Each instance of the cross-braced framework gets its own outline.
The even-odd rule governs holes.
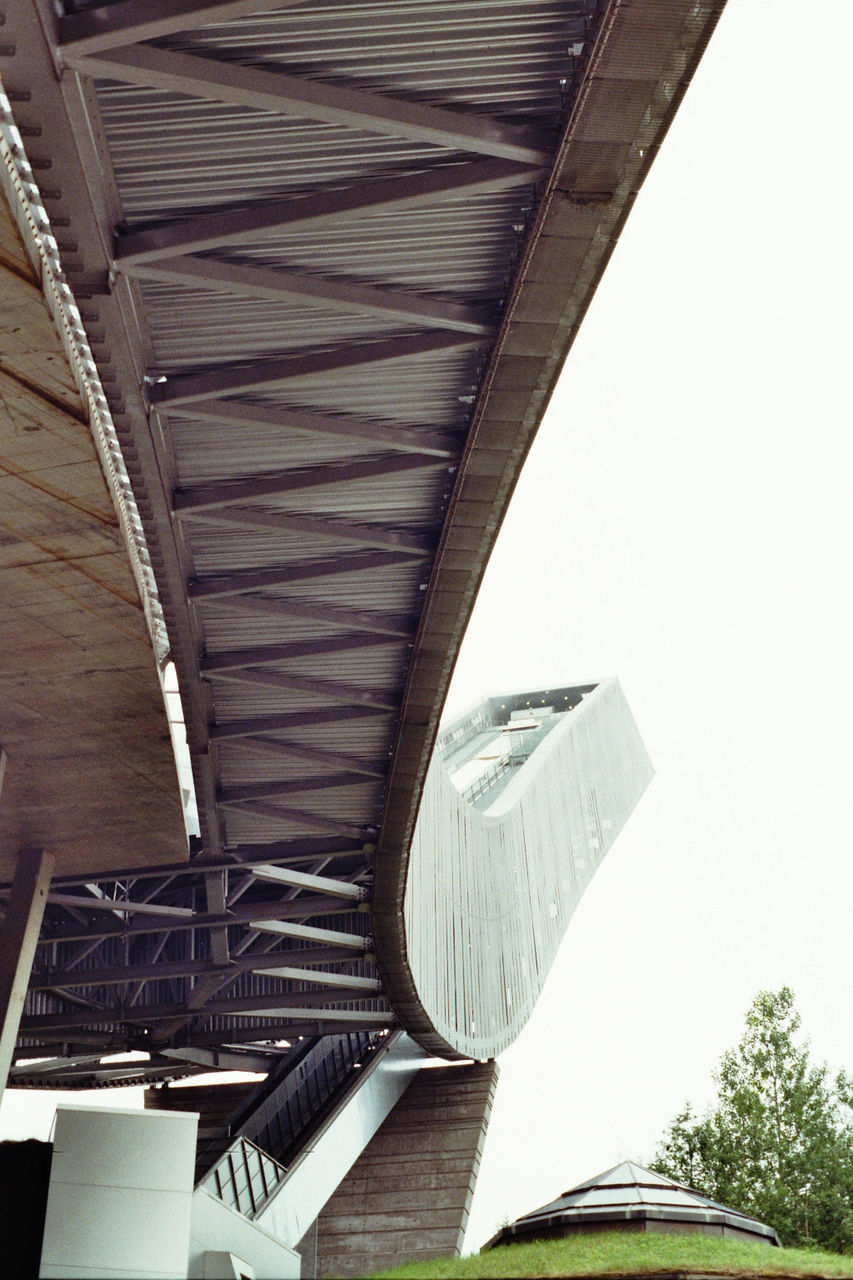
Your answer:
[[[388,1027],[411,991],[401,910],[414,820],[448,681],[497,528],[565,357],[639,188],[717,20],[724,0],[651,0],[639,7],[608,0],[354,0],[308,4],[268,0],[161,0],[67,3],[61,15],[45,0],[7,6],[0,77],[88,342],[132,489],[179,679],[202,831],[187,862],[95,874],[60,864],[49,902],[22,1029],[21,1056],[57,1059],[19,1072],[19,1081],[78,1084],[241,1063],[268,1067],[302,1036]],[[129,1048],[152,1054],[143,1065],[103,1063],[101,1056]]]

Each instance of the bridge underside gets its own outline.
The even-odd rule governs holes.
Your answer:
[[[275,1067],[301,1037],[385,1031],[414,998],[401,917],[409,847],[442,703],[488,555],[537,425],[622,226],[716,22],[724,0],[536,0],[474,5],[448,0],[291,4],[258,0],[69,4],[60,19],[46,0],[25,0],[6,11],[0,78],[76,300],[130,480],[180,682],[202,831],[187,863],[158,843],[145,868],[115,859],[64,867],[61,891],[75,902],[48,906],[23,1025],[20,1057],[56,1056],[43,1068],[18,1067],[18,1083],[86,1084],[214,1066]],[[102,1064],[102,1055],[130,1048],[152,1055],[138,1066]]]
[[[168,725],[138,590],[87,419],[86,408],[43,296],[39,261],[30,257],[8,206],[0,200],[0,594],[0,745],[7,755],[0,802],[0,878],[11,879],[22,848],[47,847],[56,860],[58,874],[102,873],[112,868],[155,865],[186,857],[186,839]]]

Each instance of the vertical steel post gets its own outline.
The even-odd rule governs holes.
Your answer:
[[[51,877],[55,866],[55,856],[43,850],[27,850],[20,854],[4,918],[0,930],[0,1100],[8,1078]]]

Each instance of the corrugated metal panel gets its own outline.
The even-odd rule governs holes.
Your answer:
[[[387,321],[367,316],[345,315],[318,307],[298,306],[266,301],[259,306],[257,299],[241,299],[209,291],[148,283],[143,286],[143,301],[152,319],[151,326],[156,364],[171,371],[185,367],[192,368],[209,360],[212,342],[219,348],[224,331],[228,333],[227,348],[220,353],[232,360],[288,351],[297,351],[304,346],[307,332],[318,346],[350,339],[388,337],[417,332],[415,326],[390,328]]]
[[[462,4],[455,0],[414,0],[329,4],[316,1],[302,13],[258,15],[163,42],[170,47],[209,53],[223,58],[277,66],[306,76],[347,83],[416,100],[450,102],[501,115],[515,113],[553,116],[560,106],[559,82],[571,69],[570,44],[584,37],[583,15],[592,9],[584,0],[509,0],[505,3]]]
[[[270,267],[301,269],[332,277],[343,276],[410,288],[423,292],[437,291],[456,298],[502,298],[508,267],[535,202],[535,190],[531,184],[525,184],[507,193],[446,200],[427,208],[361,216],[318,236],[317,231],[295,229],[285,237],[271,235],[260,242],[249,239],[240,246],[239,259]],[[219,251],[201,255],[228,261],[236,256]]]

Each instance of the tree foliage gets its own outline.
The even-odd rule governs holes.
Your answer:
[[[800,1019],[791,990],[785,986],[778,992],[758,992],[747,1015],[745,1034],[738,1045],[724,1054],[714,1078],[717,1089],[716,1106],[699,1119],[688,1104],[672,1121],[659,1146],[651,1167],[722,1203],[748,1213],[775,1228],[784,1244],[817,1245],[838,1252],[853,1252],[853,1080],[842,1072],[832,1080],[826,1065],[812,1065],[808,1045],[799,1038]]]

